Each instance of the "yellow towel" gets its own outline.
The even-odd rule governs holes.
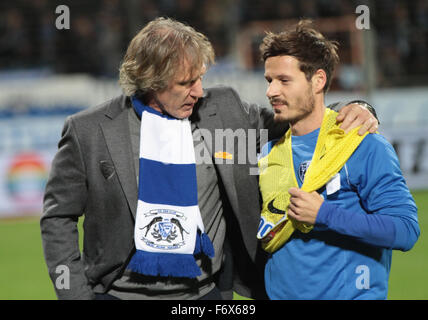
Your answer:
[[[268,252],[272,253],[279,249],[289,238],[296,228],[305,233],[309,232],[314,227],[288,218],[285,213],[290,202],[290,197],[288,190],[292,187],[299,187],[294,172],[291,144],[291,130],[289,129],[283,138],[276,143],[269,154],[261,159],[258,164],[260,169],[259,183],[263,201],[259,231],[257,235],[262,241],[262,248]],[[353,129],[346,135],[336,122],[337,113],[330,109],[326,109],[315,149],[310,165],[306,172],[302,190],[308,192],[316,191],[327,183],[343,166],[367,134],[367,132],[362,136],[358,135],[358,128]]]

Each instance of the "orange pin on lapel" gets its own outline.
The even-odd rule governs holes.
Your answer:
[[[223,159],[231,159],[229,160],[233,159],[233,157],[231,153],[219,151],[214,154],[215,159],[216,158]]]

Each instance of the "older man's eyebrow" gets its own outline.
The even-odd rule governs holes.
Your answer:
[[[195,83],[197,80],[202,78],[203,76],[203,74],[201,74],[193,78],[189,79],[187,79],[176,82],[180,85],[187,85],[193,83]]]

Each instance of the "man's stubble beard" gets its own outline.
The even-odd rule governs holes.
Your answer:
[[[283,117],[282,118],[281,113],[276,113],[274,117],[274,121],[277,122],[289,122],[290,125],[293,125],[298,122],[304,119],[313,112],[313,111],[315,107],[315,98],[313,93],[312,92],[312,86],[309,86],[307,93],[304,98],[298,98],[296,104],[297,106],[301,106],[299,112],[300,110],[300,113],[292,118]],[[287,104],[288,108],[291,105]]]

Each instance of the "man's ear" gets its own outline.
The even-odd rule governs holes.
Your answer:
[[[314,74],[312,78],[312,85],[314,92],[314,93],[318,94],[323,92],[324,88],[326,85],[327,81],[327,77],[326,72],[322,69],[318,69]]]

